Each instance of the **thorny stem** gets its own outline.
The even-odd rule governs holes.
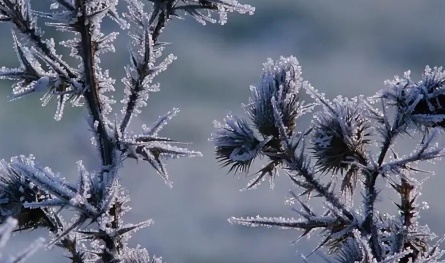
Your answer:
[[[98,139],[98,143],[102,161],[103,167],[111,167],[114,163],[113,154],[116,146],[113,142],[112,138],[107,134],[105,119],[103,113],[103,106],[100,100],[99,93],[99,86],[95,74],[95,48],[92,40],[91,33],[94,29],[92,24],[87,19],[86,0],[76,0],[76,7],[81,9],[82,15],[78,19],[78,24],[83,26],[79,26],[81,35],[83,64],[84,64],[85,80],[87,87],[84,95],[91,115],[93,119]],[[119,252],[123,247],[121,240],[106,235],[102,238],[105,243],[106,248],[101,256],[105,262],[109,262],[114,259],[112,252],[115,251]],[[152,33],[152,43],[157,44],[157,39],[169,16],[162,11],[157,19],[157,24]],[[126,113],[119,128],[122,133],[127,127],[132,115],[136,100],[133,95],[129,100]],[[119,216],[121,209],[119,204],[115,202],[110,209],[109,214],[115,219],[109,224],[112,229],[119,229]],[[135,85],[135,89],[133,93],[136,96],[143,84],[139,81]],[[147,63],[144,63],[144,68],[141,69],[141,72],[145,73],[149,71]],[[105,168],[102,172],[103,174],[109,171]],[[149,58],[145,58],[148,62]]]
[[[91,34],[94,29],[92,24],[87,19],[88,16],[86,8],[86,0],[76,0],[76,7],[81,10],[82,15],[78,19],[78,24],[83,26],[78,26],[81,36],[82,54],[85,78],[86,90],[84,94],[87,104],[89,110],[93,120],[98,138],[102,162],[104,168],[113,164],[113,159],[114,145],[111,138],[108,134],[106,129],[106,125],[103,113],[103,106],[100,100],[99,93],[99,86],[95,74],[95,49]]]
[[[165,26],[170,16],[163,11],[159,14],[159,15],[157,23],[154,29],[153,28],[152,39],[154,44],[156,44],[159,36],[162,30]]]
[[[402,177],[401,182],[400,188],[401,208],[401,212],[403,216],[403,224],[406,229],[410,227],[412,222],[411,221],[414,216],[414,211],[413,213],[414,208],[411,202],[412,198],[416,198],[411,196],[412,190],[415,188],[408,181],[408,180]]]
[[[322,185],[306,170],[293,163],[290,163],[292,168],[290,169],[294,169],[294,170],[299,172],[306,180],[309,184],[313,186],[315,190],[338,209],[350,220],[354,219],[353,215],[343,206],[336,196],[333,195],[326,187]]]
[[[414,209],[413,200],[416,198],[411,196],[414,186],[409,183],[407,179],[402,177],[400,186],[399,191],[400,196],[401,200],[400,207],[399,205],[400,212],[403,218],[403,222],[402,223],[403,227],[398,234],[399,239],[405,241],[403,242],[399,242],[400,247],[398,248],[400,252],[401,251],[406,249],[410,249],[414,252],[408,254],[400,260],[400,263],[404,263],[413,261],[416,257],[419,252],[419,250],[409,242],[405,242],[408,231],[410,231],[410,227],[412,223],[411,219],[412,220],[414,216]]]
[[[324,197],[328,201],[343,213],[343,215],[347,217],[348,220],[353,220],[354,218],[352,214],[343,206],[337,197],[332,194],[327,188],[319,183],[310,172],[299,164],[300,162],[294,155],[288,142],[286,140],[287,148],[287,154],[286,160],[289,167],[293,170],[297,171],[300,175],[304,177],[309,184],[313,186],[316,191]]]
[[[373,254],[379,262],[382,260],[381,248],[379,244],[377,229],[376,224],[373,223],[374,217],[374,206],[377,196],[377,192],[375,186],[376,180],[379,174],[378,170],[366,175],[365,183],[366,189],[366,197],[364,201],[365,203],[365,219],[362,225],[363,229],[366,233],[371,235],[370,243]],[[381,166],[392,142],[394,137],[394,132],[390,131],[383,144],[377,163],[378,167]]]
[[[105,118],[103,114],[103,106],[100,99],[99,90],[99,86],[95,74],[95,44],[90,33],[96,29],[94,27],[88,19],[87,7],[86,0],[76,0],[76,8],[82,13],[78,18],[79,29],[81,37],[81,49],[84,69],[86,90],[84,96],[91,116],[92,116],[99,147],[103,167],[101,180],[104,180],[103,176],[108,170],[106,169],[114,164],[113,154],[116,146],[107,132]],[[119,254],[119,248],[121,248],[123,244],[116,244],[118,240],[110,237],[108,238],[104,238],[106,248],[103,250],[102,259],[106,262],[110,262],[114,259],[113,252],[117,251]],[[109,212],[109,213],[114,219],[110,227],[114,229],[118,229],[118,212],[114,203]]]
[[[133,88],[127,104],[125,115],[123,119],[119,128],[121,133],[124,133],[130,121],[135,108],[137,99],[139,95],[139,92],[143,89],[142,82],[144,78],[149,72],[148,64],[149,64],[150,57],[144,57],[144,62],[141,69],[138,68],[139,74],[139,78],[134,84],[134,88]],[[149,44],[147,41],[149,40],[149,36],[145,35],[144,37],[146,42],[145,44],[145,53],[146,55],[151,53],[151,50],[147,50],[158,44],[157,40],[162,30],[165,26],[170,16],[163,11],[158,15],[158,17],[156,26],[150,29],[153,32],[150,32],[152,41]],[[144,34],[148,34],[147,30]]]
[[[141,81],[137,81],[134,86],[129,97],[129,100],[127,104],[125,116],[124,117],[119,128],[121,133],[124,133],[129,123],[134,109],[136,105],[136,101],[138,96],[138,94],[142,89]]]

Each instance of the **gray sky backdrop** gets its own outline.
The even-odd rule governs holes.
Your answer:
[[[121,175],[123,184],[129,188],[133,208],[127,216],[128,222],[138,222],[150,217],[156,221],[154,225],[133,235],[132,245],[140,244],[169,263],[237,263],[300,262],[298,253],[308,253],[318,239],[308,242],[304,239],[294,246],[290,243],[298,237],[298,232],[271,229],[231,226],[226,220],[231,216],[294,216],[284,200],[292,186],[285,176],[279,177],[274,190],[270,190],[267,182],[255,191],[238,192],[249,180],[226,175],[227,169],[220,169],[214,159],[213,146],[208,140],[213,129],[213,119],[222,120],[228,112],[242,113],[241,103],[248,101],[249,85],[258,83],[263,62],[269,57],[277,60],[280,55],[297,57],[302,65],[304,78],[330,98],[340,94],[347,96],[371,95],[384,87],[382,82],[411,68],[414,79],[418,78],[426,65],[439,66],[444,64],[445,52],[444,1],[346,0],[341,1],[311,0],[244,0],[257,8],[254,16],[230,14],[228,24],[202,26],[189,17],[184,21],[171,21],[160,40],[173,43],[166,50],[165,54],[173,53],[179,57],[157,80],[161,83],[161,92],[152,95],[144,112],[131,125],[136,131],[144,123],[148,124],[173,107],[180,107],[181,113],[169,123],[162,135],[182,141],[193,142],[190,148],[201,151],[205,157],[169,161],[168,168],[175,187],[170,190],[148,164],[127,161]],[[62,120],[56,123],[53,118],[55,103],[40,108],[39,95],[8,103],[7,96],[10,92],[10,82],[0,82],[0,158],[8,159],[19,154],[34,154],[41,164],[49,166],[73,180],[76,173],[76,160],[82,160],[91,169],[96,167],[98,156],[90,142],[91,135],[87,130],[84,110],[68,107]],[[444,175],[439,173],[426,183],[423,199],[429,201],[430,209],[422,212],[422,219],[440,236],[445,228],[445,208],[442,201],[445,184]],[[123,75],[123,66],[128,63],[127,34],[121,33],[116,44],[118,52],[106,54],[102,59],[103,67],[109,66],[117,81],[115,97],[120,99],[122,94],[120,80]],[[4,24],[0,26],[1,64],[7,66],[18,66],[13,52],[9,25]],[[23,232],[15,237],[7,248],[12,252],[25,246],[31,238],[47,234],[44,230],[31,233]],[[30,262],[66,262],[59,249],[39,252]],[[48,0],[34,0],[35,5],[46,5]],[[443,169],[443,163],[437,162],[436,171]],[[313,256],[310,262],[321,262],[317,256]],[[382,196],[382,203],[391,203]],[[106,29],[111,30],[114,25],[110,24]],[[64,37],[57,35],[56,41]]]

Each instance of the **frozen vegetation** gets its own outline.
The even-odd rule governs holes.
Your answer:
[[[45,229],[49,232],[48,240],[38,239],[7,262],[21,262],[30,257],[37,249],[59,247],[64,250],[67,262],[92,262],[159,263],[164,261],[153,251],[148,252],[143,245],[131,247],[129,241],[132,233],[151,225],[153,221],[131,222],[123,215],[130,211],[130,192],[123,183],[122,167],[131,159],[150,166],[171,188],[172,184],[164,162],[169,159],[201,156],[200,152],[188,149],[188,145],[162,135],[164,126],[180,111],[176,107],[162,115],[153,123],[143,124],[139,130],[133,131],[135,117],[145,111],[150,96],[161,89],[155,78],[176,60],[176,56],[164,54],[170,44],[159,40],[165,28],[183,18],[191,18],[202,24],[215,23],[226,24],[229,13],[253,14],[255,10],[252,6],[233,0],[65,0],[46,1],[47,9],[33,9],[30,0],[0,0],[0,21],[10,24],[14,48],[18,60],[17,67],[1,67],[0,78],[14,81],[10,100],[17,100],[30,95],[40,96],[43,106],[56,101],[54,121],[61,121],[67,106],[83,107],[86,121],[85,130],[90,130],[98,164],[92,167],[77,159],[77,178],[72,180],[40,163],[34,155],[29,153],[0,161],[0,245],[2,249],[13,231]],[[369,96],[359,95],[350,99],[340,95],[331,100],[302,76],[302,69],[296,57],[289,56],[266,60],[258,83],[250,88],[251,96],[243,106],[245,117],[230,113],[222,122],[215,121],[215,129],[211,136],[218,162],[232,173],[253,176],[243,190],[253,190],[267,179],[273,188],[277,179],[287,178],[292,189],[286,201],[294,210],[294,217],[268,216],[231,217],[229,223],[255,227],[275,227],[300,233],[302,238],[318,234],[313,252],[295,256],[294,262],[312,262],[316,256],[328,262],[350,263],[443,262],[442,239],[419,221],[420,213],[429,206],[420,197],[425,180],[432,172],[426,169],[445,154],[440,138],[444,136],[445,118],[445,73],[443,69],[426,67],[419,81],[412,79],[409,71],[385,82],[386,87]],[[100,59],[115,50],[115,40],[121,32],[127,33],[129,60],[123,64],[124,77],[117,82]],[[381,196],[391,191],[398,199],[383,199],[394,207],[390,212],[380,210]],[[64,39],[60,41],[44,32],[53,28],[61,32]],[[400,146],[407,138],[417,145],[405,153]],[[61,55],[64,47],[72,51],[66,61]],[[111,33],[103,28],[111,21],[115,27]],[[253,168],[255,162],[260,162],[262,168]],[[182,39],[172,39],[173,45]]]

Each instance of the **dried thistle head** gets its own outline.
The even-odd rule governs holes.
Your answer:
[[[257,157],[264,145],[260,140],[256,138],[255,134],[246,121],[237,117],[232,115],[228,115],[224,124],[217,122],[215,124],[216,131],[211,135],[216,149],[216,157],[223,166],[231,166],[230,171],[234,170],[236,172],[240,171],[246,173],[255,157]]]
[[[270,58],[263,66],[263,71],[261,85],[251,87],[252,95],[246,108],[257,130],[265,137],[272,136],[275,138],[279,138],[279,132],[277,126],[277,121],[274,115],[272,103],[272,97],[276,100],[282,114],[282,120],[288,134],[292,132],[295,127],[295,121],[303,112],[302,104],[298,102],[298,92],[303,85],[308,85],[301,77],[302,73],[301,68],[296,58],[291,56],[287,58],[281,57],[281,60],[275,62]]]
[[[352,161],[365,157],[365,148],[369,141],[370,129],[370,124],[364,113],[364,108],[360,106],[357,100],[350,100],[338,98],[331,103],[323,102],[324,110],[318,113],[315,117],[315,122],[313,130],[312,145],[313,153],[316,159],[316,164],[321,172],[331,172],[335,174],[350,169]]]
[[[419,82],[413,82],[410,77],[410,71],[405,72],[404,77],[400,77],[396,76],[394,80],[389,80],[384,83],[389,87],[381,92],[376,96],[386,99],[387,104],[396,106],[400,115],[407,119],[418,127],[440,127],[445,128],[445,73],[441,67],[435,67],[432,69],[427,66],[424,71],[422,78]]]
[[[46,198],[47,195],[27,180],[22,177],[19,172],[6,162],[3,159],[0,163],[0,221],[3,222],[10,216],[18,220],[18,230],[34,229],[40,226],[53,228],[54,227],[47,217],[44,211],[39,208],[33,209],[24,207],[24,204],[28,202],[33,202],[40,201]]]

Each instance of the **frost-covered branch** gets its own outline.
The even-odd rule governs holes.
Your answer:
[[[326,247],[328,254],[335,254],[334,259],[322,256],[328,262],[443,262],[443,251],[439,247],[442,239],[432,247],[427,244],[436,236],[425,226],[421,226],[417,220],[420,208],[418,201],[421,185],[415,174],[422,171],[416,167],[419,162],[438,160],[444,155],[444,146],[438,144],[443,124],[445,89],[444,73],[441,68],[426,68],[422,81],[416,83],[411,81],[408,73],[402,78],[386,82],[389,87],[370,98],[358,97],[349,99],[339,96],[331,101],[301,78],[301,69],[295,57],[283,58],[276,62],[269,60],[265,63],[260,85],[252,87],[252,96],[244,107],[251,120],[251,124],[238,116],[228,115],[223,124],[216,122],[216,131],[212,134],[217,158],[223,166],[230,166],[230,171],[247,174],[256,157],[265,157],[267,163],[245,189],[255,188],[268,174],[272,183],[280,168],[287,174],[296,187],[288,203],[297,204],[301,209],[294,209],[300,218],[264,217],[230,218],[229,222],[249,226],[262,226],[301,230],[305,236],[318,229],[325,236],[317,248]],[[377,189],[377,180],[384,180],[400,197],[400,203],[395,204],[397,211],[396,215],[382,214],[376,209],[377,198],[384,192]],[[395,147],[404,134],[412,135],[416,133],[422,134],[417,147],[412,153],[400,158]],[[321,108],[315,113],[309,127],[305,129],[296,124],[300,115]],[[312,197],[322,198],[325,210],[319,213],[309,206]],[[363,208],[356,207],[354,193],[360,184]],[[300,90],[304,90],[315,101],[308,104],[300,101]],[[382,105],[381,109],[375,106],[376,102]],[[330,177],[328,183],[324,178]],[[335,183],[341,181],[340,187]]]
[[[147,251],[139,247],[132,249],[127,246],[130,233],[151,225],[152,219],[135,224],[124,224],[122,216],[131,209],[128,205],[130,199],[119,179],[122,165],[128,158],[145,161],[171,185],[165,165],[167,159],[200,156],[200,152],[188,150],[178,141],[158,135],[169,120],[180,111],[175,108],[149,125],[143,125],[139,134],[128,129],[131,120],[146,107],[150,92],[159,91],[159,84],[153,83],[156,76],[165,70],[177,58],[173,55],[162,56],[166,45],[158,41],[169,20],[188,14],[201,23],[218,21],[212,17],[218,13],[220,24],[226,23],[228,12],[253,13],[254,8],[234,0],[149,0],[148,8],[142,0],[125,0],[126,9],[123,13],[118,8],[119,0],[54,0],[48,6],[48,10],[34,10],[30,0],[0,0],[0,22],[9,22],[14,26],[12,36],[19,63],[17,68],[0,68],[0,78],[15,81],[11,99],[18,99],[34,93],[43,93],[42,100],[44,106],[54,97],[57,101],[55,119],[60,121],[67,101],[74,106],[86,107],[89,128],[92,132],[100,158],[97,171],[87,169],[79,160],[76,184],[71,183],[47,167],[40,165],[32,155],[15,157],[0,162],[0,192],[2,196],[0,207],[0,218],[2,222],[10,215],[18,220],[17,230],[41,228],[47,228],[53,236],[48,246],[57,245],[68,251],[71,262],[161,262],[161,259],[149,257]],[[122,81],[125,95],[121,102],[124,106],[120,115],[110,118],[115,103],[113,93],[119,86],[100,62],[101,57],[104,53],[116,51],[113,43],[120,32],[103,33],[102,26],[105,20],[113,20],[120,30],[128,32],[130,39],[130,64],[124,68],[126,74]],[[78,65],[72,66],[63,59],[53,38],[44,36],[42,22],[72,37],[57,43],[72,50],[70,55],[78,60]],[[66,221],[62,215],[64,210],[70,210],[74,217]]]

